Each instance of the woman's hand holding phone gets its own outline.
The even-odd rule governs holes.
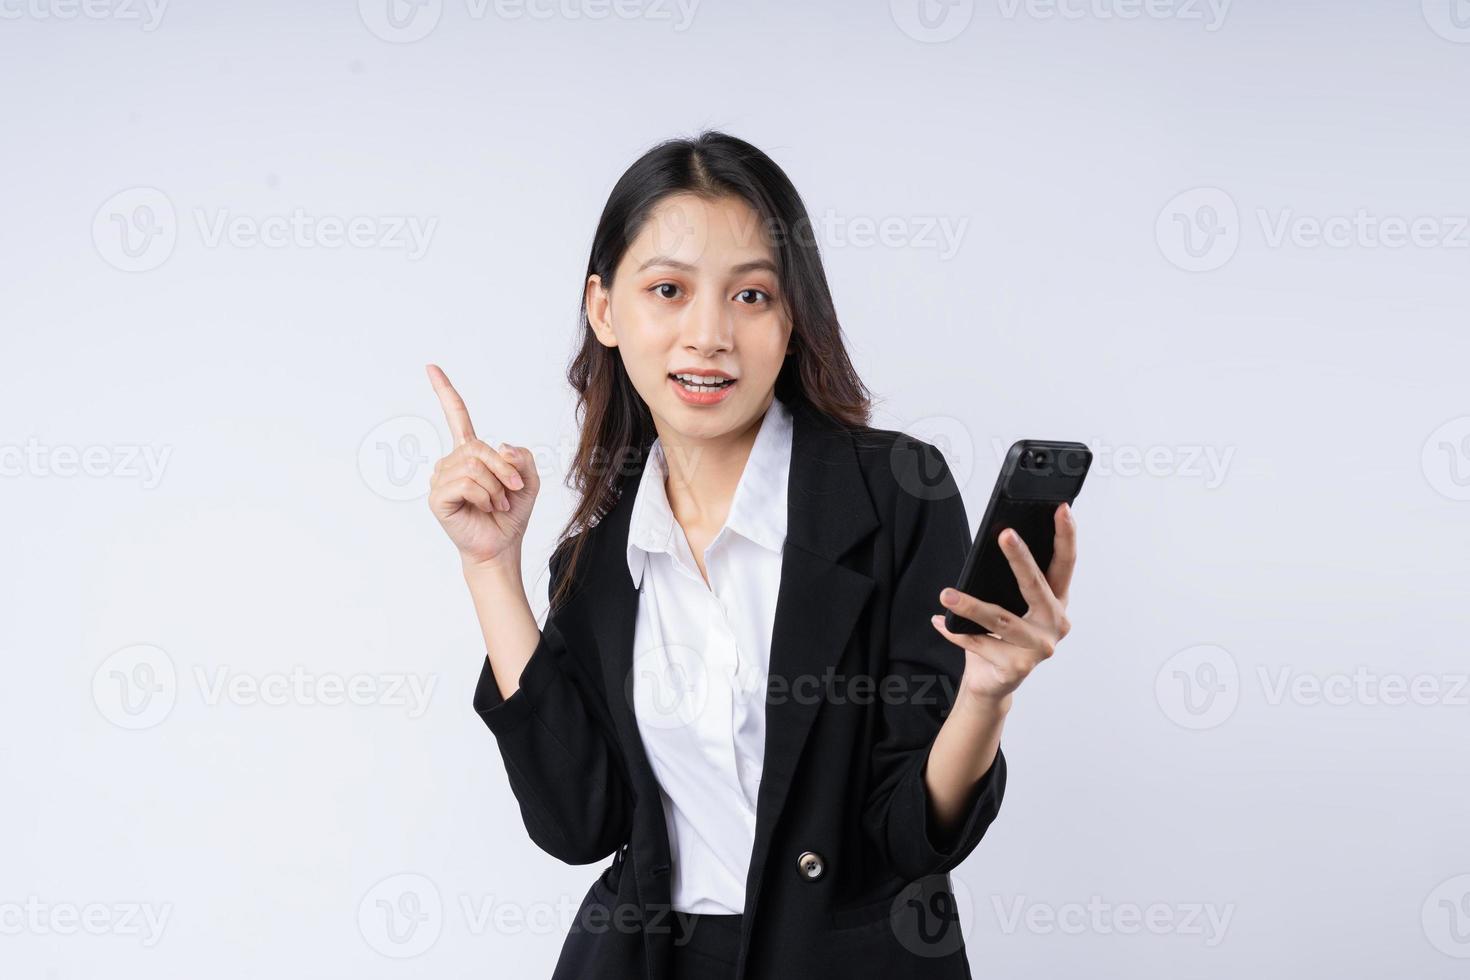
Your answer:
[[[1076,524],[1069,505],[1060,504],[1054,514],[1054,552],[1046,572],[1042,572],[1022,538],[1009,527],[998,538],[1027,605],[1025,616],[1018,616],[1003,607],[951,588],[942,589],[939,599],[945,607],[984,627],[990,634],[957,634],[945,629],[944,616],[935,614],[930,620],[939,632],[965,651],[966,659],[960,694],[1009,708],[1010,696],[1038,664],[1050,658],[1071,627],[1066,612],[1069,590],[1076,559]]]
[[[428,506],[458,550],[466,570],[506,565],[519,575],[521,545],[539,490],[539,478],[532,454],[527,449],[502,443],[494,449],[476,436],[466,405],[438,365],[427,365],[427,373],[442,406],[455,444],[453,450],[434,465]]]

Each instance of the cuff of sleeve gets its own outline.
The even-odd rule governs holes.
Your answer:
[[[514,728],[531,716],[535,700],[550,679],[552,651],[548,650],[547,627],[522,672],[517,689],[509,698],[502,697],[497,680],[487,657],[482,660],[482,668],[473,699],[474,709],[493,733],[498,734]]]
[[[912,842],[921,855],[920,865],[925,869],[918,877],[950,869],[970,853],[995,817],[1005,785],[1006,765],[1003,753],[997,748],[996,757],[973,791],[975,796],[962,825],[940,839],[932,823],[929,796],[922,774],[928,756],[911,770],[895,799],[890,821],[891,828],[922,828],[922,837]]]

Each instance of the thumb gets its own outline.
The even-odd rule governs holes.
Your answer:
[[[539,492],[539,476],[533,455],[527,449],[501,442],[497,448],[510,461],[522,478],[526,489],[530,490],[533,495]]]

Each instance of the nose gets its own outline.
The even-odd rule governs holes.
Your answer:
[[[682,338],[685,351],[704,357],[709,357],[730,351],[733,345],[733,323],[717,292],[705,291],[703,295],[698,297],[686,307],[685,321],[682,325]]]

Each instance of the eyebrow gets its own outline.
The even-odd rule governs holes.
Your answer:
[[[661,266],[692,273],[695,269],[694,265],[680,261],[668,256],[659,255],[651,258],[643,263],[636,271],[641,272],[653,266]],[[729,270],[732,274],[739,275],[755,271],[767,271],[773,274],[779,274],[775,264],[766,259],[758,259],[736,265]]]

